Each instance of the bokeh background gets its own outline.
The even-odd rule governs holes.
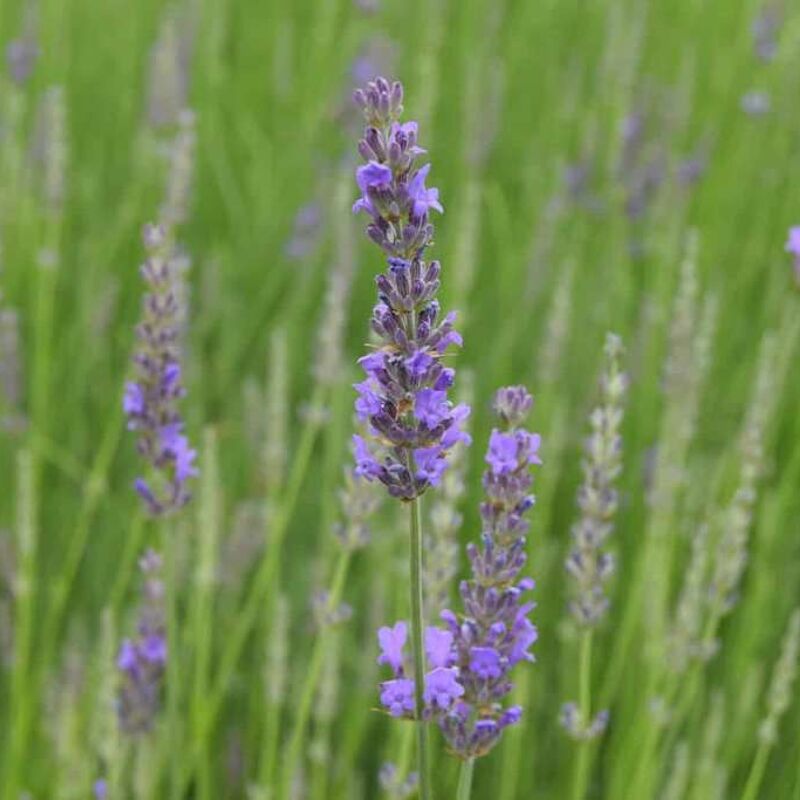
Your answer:
[[[800,270],[784,247],[789,227],[800,223],[800,13],[791,3],[714,0],[585,2],[557,0],[188,0],[175,6],[149,0],[8,0],[0,5],[0,39],[8,57],[0,82],[0,214],[2,331],[0,335],[0,530],[0,740],[4,798],[88,798],[104,779],[118,798],[400,798],[413,794],[410,726],[377,712],[376,627],[407,614],[406,517],[375,488],[365,521],[345,494],[356,358],[362,355],[381,257],[350,210],[361,121],[349,98],[353,88],[380,73],[404,80],[407,118],[417,119],[444,207],[432,253],[443,263],[442,304],[460,311],[459,392],[473,403],[473,445],[458,469],[464,483],[439,500],[464,520],[449,528],[425,506],[428,546],[476,538],[482,452],[492,424],[490,398],[500,384],[525,383],[537,399],[531,423],[544,439],[530,547],[530,570],[536,578],[537,663],[520,671],[516,697],[527,709],[523,721],[476,769],[475,798],[568,798],[578,749],[591,747],[588,798],[732,798],[800,798],[800,708],[790,682],[776,738],[762,734],[784,640],[783,678],[791,677],[790,613],[800,604],[800,381],[797,376]],[[131,484],[141,467],[120,407],[141,303],[141,228],[177,205],[176,236],[185,259],[187,431],[200,452],[194,501],[166,525],[147,520]],[[618,513],[610,546],[617,556],[610,614],[596,634],[592,681],[598,708],[610,708],[610,727],[592,743],[574,742],[559,724],[559,709],[577,693],[577,634],[566,610],[570,586],[565,571],[589,411],[597,401],[604,336],[610,330],[622,337],[629,380]],[[129,737],[117,728],[117,647],[135,627],[141,580],[136,560],[146,546],[173,552],[168,588],[179,633],[169,656],[179,687],[147,735]],[[742,568],[726,611],[678,674],[652,656],[670,654],[697,532],[709,530],[700,598],[724,557]],[[457,766],[434,735],[437,796],[453,797]],[[370,544],[344,560],[334,533],[344,525],[369,528]],[[667,608],[657,626],[646,612],[650,591],[661,592]],[[448,568],[463,576],[467,567],[461,546]]]

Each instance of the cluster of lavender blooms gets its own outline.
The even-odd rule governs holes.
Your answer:
[[[424,643],[430,669],[424,680],[425,718],[437,721],[453,753],[466,759],[486,754],[497,742],[504,728],[519,721],[523,710],[518,706],[505,707],[502,702],[512,689],[509,673],[518,662],[534,660],[529,650],[539,634],[527,616],[535,604],[524,601],[524,594],[535,586],[533,580],[518,576],[526,561],[526,534],[529,524],[524,515],[533,506],[531,465],[541,464],[538,454],[540,437],[520,427],[532,406],[532,398],[522,386],[499,389],[493,404],[503,429],[494,428],[489,439],[483,485],[486,497],[480,508],[482,524],[481,545],[470,544],[467,549],[473,577],[461,583],[460,593],[465,613],[458,615],[447,609],[440,614],[446,628],[428,627]],[[382,653],[377,661],[391,668],[395,678],[381,683],[381,703],[394,717],[414,717],[414,686],[404,652],[407,635],[407,624],[402,621],[377,632]]]
[[[379,298],[372,315],[372,328],[382,344],[359,361],[367,378],[357,385],[356,413],[361,421],[369,425],[369,437],[354,436],[358,474],[369,480],[380,480],[394,497],[409,501],[421,495],[430,486],[438,485],[447,466],[447,453],[458,441],[469,442],[469,437],[459,428],[470,412],[466,405],[453,406],[446,396],[454,381],[454,370],[440,363],[449,345],[461,345],[461,336],[453,329],[454,312],[442,317],[436,295],[439,288],[440,264],[423,260],[424,250],[432,241],[434,230],[428,216],[431,210],[442,212],[437,189],[424,186],[431,165],[416,167],[417,158],[425,152],[417,144],[417,125],[413,122],[400,123],[403,94],[402,84],[378,78],[353,95],[368,122],[358,150],[367,163],[357,168],[356,177],[361,193],[352,210],[369,214],[368,236],[386,252],[388,267],[376,280]]]
[[[608,334],[605,345],[606,366],[601,381],[602,402],[590,414],[591,434],[585,444],[585,454],[582,464],[584,479],[578,493],[577,502],[581,516],[572,528],[573,547],[565,562],[566,570],[575,581],[575,595],[569,609],[580,626],[589,628],[598,624],[606,613],[609,603],[602,587],[614,571],[614,557],[600,549],[611,533],[618,502],[614,483],[621,470],[622,441],[620,431],[627,380],[619,365],[622,349],[621,341],[615,334]]]
[[[164,616],[164,586],[160,576],[162,563],[159,555],[150,549],[140,558],[140,567],[144,576],[142,598],[137,625],[136,638],[123,640],[117,658],[117,665],[122,677],[118,695],[118,715],[120,727],[124,732],[133,734],[146,732],[152,729],[161,703],[161,692],[167,657],[167,645]]]
[[[162,226],[147,225],[142,236],[149,256],[140,271],[150,290],[143,298],[143,318],[136,330],[140,346],[134,357],[137,373],[136,379],[126,384],[123,405],[130,429],[138,432],[137,450],[151,466],[152,479],[137,478],[134,486],[152,515],[163,515],[182,507],[189,499],[188,480],[198,474],[194,463],[196,454],[183,431],[184,425],[178,409],[178,402],[185,394],[181,376],[180,353],[180,330],[181,308],[175,289],[175,265],[166,231]]]
[[[798,288],[800,288],[800,225],[789,228],[788,238],[785,247],[786,252],[792,255],[793,259],[794,276]]]

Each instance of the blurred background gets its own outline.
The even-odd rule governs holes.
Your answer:
[[[578,750],[590,748],[586,798],[800,798],[800,749],[790,616],[800,603],[800,383],[796,371],[800,299],[800,254],[785,249],[789,228],[800,223],[800,12],[789,3],[718,0],[584,2],[504,0],[189,0],[173,4],[144,0],[7,0],[0,5],[0,40],[7,57],[0,82],[0,520],[0,693],[2,796],[12,798],[402,798],[415,793],[410,727],[378,712],[375,628],[408,614],[405,518],[389,500],[349,483],[353,389],[383,259],[351,212],[361,121],[351,90],[379,74],[404,81],[406,118],[417,120],[443,206],[431,255],[442,262],[442,307],[459,311],[458,395],[472,403],[473,448],[461,455],[452,486],[425,497],[426,553],[444,558],[445,596],[467,572],[463,545],[479,533],[480,476],[496,387],[523,382],[536,398],[530,426],[544,437],[528,557],[536,588],[537,662],[521,671],[514,697],[526,708],[523,722],[476,768],[474,798],[568,798]],[[141,462],[121,409],[143,294],[141,227],[152,220],[172,226],[184,310],[184,417],[200,466],[191,503],[165,525],[148,520],[132,487]],[[617,555],[609,615],[596,632],[592,679],[598,709],[610,708],[609,729],[590,742],[573,740],[559,722],[559,708],[577,695],[577,632],[566,609],[571,586],[565,571],[584,447],[609,330],[623,338],[628,379],[618,510],[609,547]],[[167,585],[178,635],[169,657],[180,693],[161,697],[151,729],[132,736],[119,726],[120,677],[115,663],[119,642],[134,632],[141,607],[139,557],[147,546],[170,551]],[[457,767],[434,731],[438,796],[453,797]],[[701,618],[700,608],[721,574],[733,576],[724,609]],[[370,536],[365,548],[341,550],[342,530]],[[664,662],[682,631],[686,658],[673,670]],[[783,721],[772,736],[761,725],[777,709]],[[651,591],[659,595],[657,624],[646,610]]]

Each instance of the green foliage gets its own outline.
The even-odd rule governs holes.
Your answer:
[[[406,518],[386,503],[371,521],[371,544],[344,558],[333,534],[347,510],[339,502],[349,435],[355,360],[363,351],[379,258],[348,213],[357,120],[349,105],[352,62],[375,36],[393,42],[408,118],[418,119],[445,209],[433,253],[443,263],[443,306],[460,308],[465,346],[456,363],[472,374],[473,419],[460,543],[476,538],[482,452],[490,427],[489,398],[501,383],[526,383],[536,399],[531,425],[544,440],[530,548],[530,571],[536,578],[537,659],[515,688],[526,715],[493,753],[475,764],[473,798],[569,797],[579,748],[589,748],[586,798],[670,798],[759,797],[800,800],[797,683],[774,741],[758,737],[787,621],[800,600],[800,382],[796,377],[799,296],[784,243],[788,226],[799,223],[800,14],[787,3],[775,60],[762,64],[753,53],[750,28],[759,8],[751,0],[579,2],[575,0],[384,0],[373,13],[348,0],[185,0],[178,29],[191,38],[189,103],[196,115],[197,147],[190,215],[176,236],[192,258],[185,413],[202,469],[192,504],[165,530],[144,519],[132,486],[138,459],[120,407],[140,301],[141,225],[157,217],[168,170],[162,150],[175,130],[153,131],[146,122],[148,59],[167,8],[157,0],[39,0],[35,22],[41,56],[24,88],[0,78],[0,309],[16,309],[20,322],[22,392],[16,409],[27,423],[0,429],[0,694],[2,798],[87,798],[95,778],[106,778],[115,798],[274,798],[273,786],[298,787],[310,799],[382,797],[377,773],[385,760],[399,765],[398,787],[414,764],[411,728],[377,712],[376,626],[407,615]],[[591,707],[611,711],[607,733],[593,743],[570,740],[559,725],[560,703],[579,695],[579,637],[565,608],[570,593],[562,563],[569,549],[587,413],[596,403],[602,341],[608,330],[622,336],[630,384],[625,420],[610,613],[592,637]],[[119,739],[113,719],[113,649],[134,626],[138,554],[147,544],[167,549],[171,624],[169,699],[157,731],[139,742]],[[672,625],[698,531],[706,524],[710,543],[743,525],[747,561],[732,609],[713,609],[697,632],[714,655],[673,673]],[[329,273],[345,258],[353,270],[339,374],[325,382],[313,368]],[[65,180],[62,201],[50,194],[33,145],[40,103],[51,86],[63,86]],[[621,166],[623,124],[636,111],[648,119],[640,163],[658,164],[666,177],[640,217],[625,214],[636,166]],[[323,207],[319,241],[298,261],[285,252],[298,209],[314,199]],[[459,768],[432,731],[436,797],[453,797]],[[315,629],[310,597],[327,587],[324,612],[334,616],[343,600],[354,612],[336,631]],[[0,39],[4,46],[23,29],[24,4],[0,3]],[[686,159],[707,152],[707,170],[690,188],[676,177]],[[752,117],[740,108],[744,92],[768,91],[772,111]],[[590,166],[584,194],[569,196],[564,169],[580,163]],[[751,407],[765,350],[771,352],[765,404]],[[682,264],[696,244],[694,286],[681,285]],[[689,380],[664,379],[682,356]]]

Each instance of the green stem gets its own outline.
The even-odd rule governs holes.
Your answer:
[[[117,612],[122,606],[131,583],[132,576],[136,576],[136,563],[142,551],[147,528],[143,514],[137,509],[132,523],[125,540],[119,562],[119,566],[114,582],[112,583],[108,603],[113,613]]]
[[[462,762],[459,777],[457,796],[457,800],[470,800],[474,768],[474,759],[470,758]]]
[[[161,525],[162,543],[166,569],[166,619],[168,656],[167,663],[166,686],[167,711],[165,752],[175,747],[180,753],[180,707],[179,688],[181,684],[180,659],[180,646],[177,593],[178,587],[176,556],[176,527],[165,520]],[[170,797],[175,800],[181,797],[179,759],[169,759]]]
[[[579,672],[579,705],[581,713],[581,723],[586,726],[591,725],[591,668],[592,646],[592,630],[586,630],[582,635],[580,647]],[[574,800],[582,800],[586,793],[590,762],[590,741],[579,742],[574,776],[573,793]]]
[[[192,620],[194,652],[194,682],[192,694],[192,721],[199,720],[202,716],[210,681],[212,648],[211,632],[214,607],[214,581],[216,566],[217,539],[219,528],[219,483],[216,433],[211,427],[204,431],[204,438],[198,527],[200,535],[198,544],[194,591],[192,597]],[[208,800],[212,797],[211,778],[211,759],[203,759],[198,774],[197,796],[201,800]]]
[[[414,668],[415,694],[415,712],[417,735],[418,765],[420,784],[420,800],[428,800],[432,797],[428,759],[428,727],[423,717],[424,711],[423,689],[425,670],[423,627],[424,623],[423,610],[421,504],[419,498],[414,498],[410,504],[410,574],[412,641]]]
[[[757,800],[762,782],[770,750],[769,742],[761,741],[751,768],[745,788],[742,796],[742,800]]]

